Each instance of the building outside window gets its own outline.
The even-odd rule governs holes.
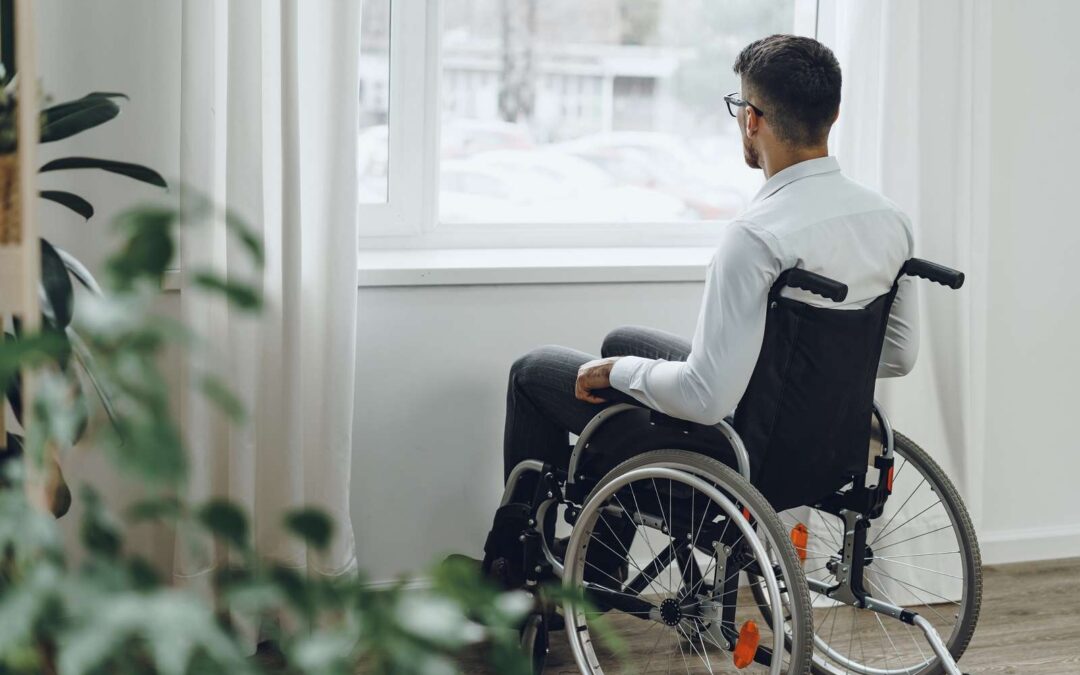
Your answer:
[[[437,4],[436,25],[419,26],[403,40],[425,39],[429,69],[424,75],[436,82],[407,105],[423,105],[432,134],[407,134],[400,147],[428,141],[436,147],[417,152],[437,166],[426,183],[418,182],[401,195],[420,195],[429,190],[434,207],[427,222],[407,229],[416,233],[471,224],[495,224],[523,228],[536,224],[648,223],[660,226],[728,220],[744,208],[762,181],[761,174],[744,166],[737,124],[728,115],[722,97],[740,86],[731,66],[739,50],[754,39],[775,33],[813,32],[813,23],[806,20],[808,0],[446,0]],[[395,165],[392,138],[394,86],[421,88],[418,82],[392,82],[391,35],[402,37],[403,1],[365,0],[361,74],[361,179],[372,203],[386,200]]]

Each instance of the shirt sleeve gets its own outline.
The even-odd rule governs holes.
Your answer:
[[[915,279],[906,276],[899,279],[897,292],[890,311],[876,377],[881,378],[902,376],[911,371],[915,363],[919,347],[918,303],[917,285]]]
[[[902,376],[911,371],[914,366],[919,349],[918,286],[915,279],[905,276],[900,278],[889,316],[876,377],[881,378]],[[901,217],[908,240],[907,258],[914,255],[914,239],[910,222],[905,215]]]
[[[735,222],[726,228],[717,251],[708,265],[704,294],[688,358],[685,362],[627,356],[617,360],[610,374],[611,385],[654,409],[670,416],[708,425],[717,424],[734,409],[747,387],[759,354],[764,333],[768,292],[783,268],[771,234],[753,229],[744,223]]]

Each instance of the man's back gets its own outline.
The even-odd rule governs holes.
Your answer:
[[[798,267],[844,282],[850,290],[844,303],[838,304],[804,291],[785,287],[782,294],[814,305],[834,307],[861,307],[890,289],[901,266],[913,254],[912,235],[907,217],[888,199],[842,175],[836,158],[826,157],[802,162],[777,173],[765,183],[746,211],[736,219],[736,225],[758,230],[770,243],[783,269]]]
[[[784,270],[798,267],[825,275],[848,285],[849,295],[843,306],[795,289],[785,289],[783,294],[814,305],[847,308],[860,307],[890,290],[905,260],[912,256],[912,237],[906,217],[885,198],[843,177],[835,157],[820,157],[795,164],[771,176],[743,215],[726,227],[706,275],[705,290],[687,362],[673,362],[630,356],[616,360],[610,374],[610,385],[667,414],[705,424],[714,424],[732,411],[746,389],[762,346],[768,292]],[[911,369],[918,346],[917,303],[913,285],[902,279],[890,316],[878,376],[902,375]]]

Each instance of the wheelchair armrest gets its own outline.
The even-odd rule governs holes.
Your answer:
[[[659,426],[670,427],[685,430],[691,430],[696,423],[667,415],[652,408],[623,392],[613,388],[592,389],[592,393],[611,402],[632,404],[650,411],[650,421]]]
[[[600,388],[591,390],[592,394],[604,399],[609,402],[620,403],[626,403],[642,407],[647,407],[646,405],[626,393],[612,387],[607,388]]]

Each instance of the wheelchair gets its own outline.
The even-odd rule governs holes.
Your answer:
[[[905,263],[889,291],[859,310],[818,307],[780,294],[786,286],[843,302],[848,288],[837,281],[797,268],[785,271],[770,290],[762,349],[749,384],[733,415],[713,427],[669,417],[612,388],[594,392],[613,403],[595,415],[572,445],[566,469],[534,460],[521,461],[508,476],[500,511],[517,510],[488,536],[486,568],[495,542],[513,540],[512,563],[524,588],[540,589],[545,581],[561,579],[567,593],[562,605],[567,636],[578,668],[587,675],[620,672],[726,673],[753,670],[774,674],[953,675],[975,629],[981,602],[981,556],[972,523],[955,487],[934,460],[906,436],[893,430],[884,409],[874,399],[874,385],[891,305],[903,275],[920,277],[958,290],[965,275],[928,261],[913,258]],[[540,610],[522,627],[522,646],[532,655],[534,671],[544,669],[550,617]],[[526,502],[514,490],[527,475],[534,490]],[[557,513],[570,529],[568,538],[556,539]]]

